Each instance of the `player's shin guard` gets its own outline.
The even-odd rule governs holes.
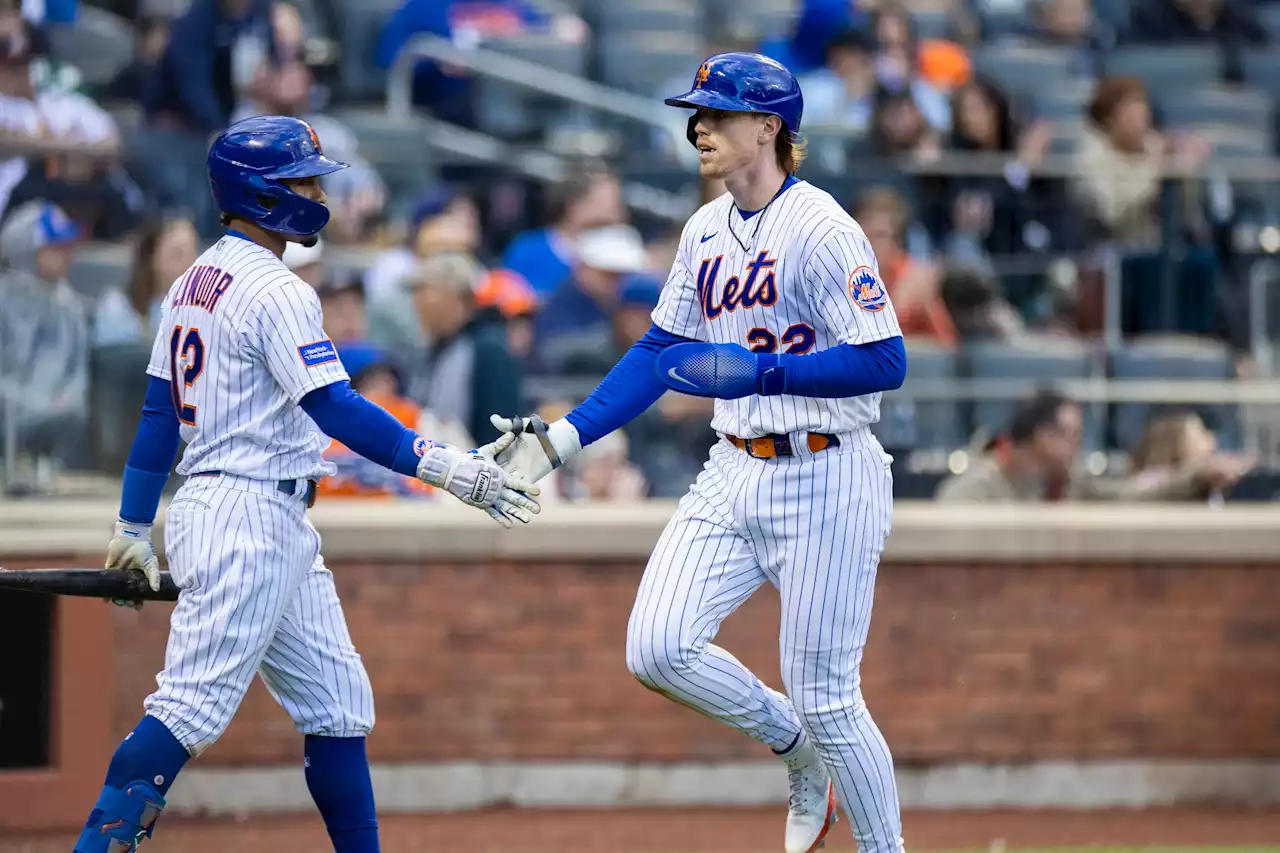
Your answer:
[[[374,797],[366,753],[364,737],[339,738],[307,735],[305,746],[305,774],[309,790],[324,820],[336,853],[379,853],[380,849]]]
[[[133,853],[144,837],[150,837],[156,821],[165,806],[165,800],[149,783],[134,780],[122,788],[105,786],[72,853]]]

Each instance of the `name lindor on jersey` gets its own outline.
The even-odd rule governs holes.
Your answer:
[[[209,265],[198,265],[190,268],[174,288],[171,305],[172,308],[187,306],[202,308],[213,313],[220,299],[234,281],[234,276],[223,271],[221,267]]]

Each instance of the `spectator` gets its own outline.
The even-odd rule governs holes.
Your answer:
[[[500,265],[523,276],[542,300],[548,298],[569,275],[574,263],[575,243],[583,232],[595,228],[622,223],[626,218],[619,179],[603,166],[587,166],[551,192],[548,206],[547,227],[517,235],[508,247]]]
[[[1113,28],[1096,17],[1092,0],[1037,0],[1031,4],[1027,36],[1041,44],[1070,51],[1072,58],[1072,70],[1078,77],[1092,79],[1099,74],[1101,57],[1114,45],[1116,35]]]
[[[1266,45],[1270,40],[1267,30],[1260,22],[1252,3],[1239,0],[1138,0],[1131,8],[1126,41],[1162,45],[1197,44],[1217,44],[1222,48],[1226,65],[1225,76],[1228,81],[1239,82],[1243,80],[1242,53],[1245,47]]]
[[[458,253],[474,256],[481,243],[479,212],[475,202],[467,194],[443,185],[428,191],[419,201],[412,212],[406,234],[401,243],[380,253],[365,273],[364,278],[369,307],[371,338],[390,351],[420,347],[425,343],[424,332],[418,322],[410,290],[410,281],[416,274],[423,259],[439,253]]]
[[[330,279],[325,277],[315,287],[320,298],[325,332],[333,342],[349,375],[355,376],[367,367],[387,360],[382,350],[368,339],[368,326],[363,286],[358,277]]]
[[[875,109],[872,120],[872,151],[882,157],[895,157],[910,156],[927,160],[935,159],[940,155],[942,146],[939,135],[929,124],[913,96],[907,92],[893,92],[882,89],[877,92]]]
[[[952,43],[933,40],[920,42],[913,20],[905,10],[896,6],[886,6],[874,15],[871,29],[876,47],[875,68],[877,82],[882,89],[894,94],[909,92],[929,126],[946,131],[951,125],[950,107],[946,93],[967,81],[970,73],[968,58],[960,47]]]
[[[511,36],[533,29],[549,31],[567,44],[581,43],[587,37],[587,28],[580,18],[567,14],[551,17],[535,3],[524,0],[405,0],[404,4],[386,21],[376,48],[375,61],[379,68],[390,69],[401,51],[416,35],[428,34],[443,37],[459,45],[474,48],[491,39]],[[427,108],[437,119],[470,127],[474,126],[473,97],[470,75],[465,69],[424,60],[415,64],[412,91],[414,103]]]
[[[348,164],[349,168],[322,177],[322,183],[329,199],[331,219],[325,233],[332,241],[353,242],[367,238],[372,225],[381,215],[387,199],[387,187],[376,169],[360,154],[358,137],[347,125],[317,109],[313,73],[301,56],[305,37],[305,28],[297,6],[278,2],[272,8],[273,30],[276,37],[277,60],[261,63],[250,86],[251,98],[233,115],[233,120],[261,114],[278,114],[296,116],[306,120],[316,131],[328,156]]]
[[[810,125],[842,127],[863,134],[870,133],[877,86],[874,59],[874,40],[862,30],[851,29],[836,35],[827,46],[825,66],[800,76],[800,84],[805,98],[805,120]]]
[[[85,463],[88,393],[89,320],[84,302],[67,281],[74,245],[81,235],[76,225],[56,206],[43,202],[30,202],[13,211],[0,230],[0,260],[4,273],[0,278],[0,361],[5,376],[16,378],[22,393],[17,407],[9,406],[5,416],[13,419],[20,445],[36,457],[76,469]]]
[[[546,375],[578,375],[603,376],[615,362],[613,316],[618,309],[624,280],[643,271],[646,263],[645,249],[639,233],[629,226],[609,226],[584,232],[578,242],[577,260],[572,274],[546,301],[535,322],[535,339],[530,371]]]
[[[868,14],[849,0],[804,0],[792,32],[789,36],[767,39],[760,45],[760,52],[782,63],[797,75],[822,68],[825,60],[827,46],[832,34],[854,29],[865,30],[868,24]]]
[[[149,343],[157,331],[162,301],[171,286],[196,260],[198,253],[198,238],[191,220],[183,216],[154,220],[143,227],[136,239],[128,289],[111,288],[98,300],[94,318],[94,345],[99,346],[142,341]]]
[[[953,502],[1149,501],[1184,500],[1190,495],[1190,478],[1166,477],[1115,477],[1094,475],[1077,468],[1084,427],[1082,410],[1073,400],[1057,393],[1044,391],[1018,405],[1006,433],[997,437],[980,457],[970,460],[967,469],[944,480],[937,492],[937,500]],[[1237,459],[1227,463],[1211,465],[1205,482],[1216,487],[1237,480],[1244,469]]]
[[[585,448],[554,473],[555,477],[547,489],[552,503],[558,500],[585,503],[638,501],[644,499],[648,488],[643,475],[628,459],[628,441],[625,433],[616,430]]]
[[[260,56],[275,48],[270,35],[270,0],[194,0],[188,11],[173,22],[168,43],[145,90],[143,101],[144,129],[136,141],[136,174],[147,183],[145,188],[162,210],[191,206],[200,232],[211,236],[218,233],[218,221],[207,186],[206,155],[210,137],[227,126]]]
[[[160,16],[141,16],[134,23],[135,45],[134,57],[102,90],[102,96],[108,99],[141,102],[148,86],[165,51],[168,42],[171,22],[168,18]]]
[[[1022,337],[1025,333],[1025,325],[1020,315],[1003,297],[999,282],[987,269],[950,264],[943,275],[940,287],[941,298],[949,315],[953,320],[959,339],[966,341],[994,340],[1009,341]]]
[[[520,276],[507,270],[498,269],[488,272],[476,293],[476,306],[492,320],[500,320],[505,323],[509,348],[514,358],[522,362],[528,359],[532,351],[537,301],[532,289]]]
[[[431,256],[424,262],[414,283],[414,298],[420,322],[430,342],[422,359],[411,366],[408,395],[443,420],[459,422],[469,434],[472,447],[487,443],[500,435],[489,421],[491,414],[521,410],[520,369],[509,348],[504,325],[477,311],[475,292],[485,272],[470,255],[456,253]]]
[[[904,243],[910,212],[905,200],[892,188],[880,186],[868,190],[855,201],[853,215],[867,235],[878,263],[880,276],[893,302],[904,337],[931,341],[946,346],[954,346],[958,340],[956,329],[939,292],[940,272],[934,265],[911,258],[905,250]]]
[[[951,259],[988,265],[990,255],[1024,253],[1048,249],[1050,231],[1038,217],[1038,210],[1045,207],[1043,188],[1032,181],[1031,172],[1040,165],[1053,139],[1052,125],[1041,120],[1019,135],[1007,98],[990,80],[976,78],[953,93],[953,113],[955,122],[951,137],[952,150],[998,156],[1006,162],[1001,176],[944,179],[946,197],[952,201],[951,231],[946,240],[946,253]]]
[[[1147,423],[1138,445],[1132,453],[1130,476],[1139,488],[1165,488],[1182,500],[1204,500],[1218,505],[1222,502],[1224,491],[1237,483],[1253,466],[1253,458],[1217,453],[1216,438],[1198,414],[1188,411],[1155,412]]]
[[[1142,82],[1133,78],[1115,77],[1102,80],[1088,109],[1088,122],[1078,155],[1071,192],[1093,232],[1123,254],[1121,273],[1124,285],[1121,324],[1125,333],[1180,332],[1209,334],[1214,316],[1218,270],[1217,258],[1209,248],[1192,243],[1177,267],[1176,302],[1169,308],[1174,317],[1174,328],[1164,328],[1162,308],[1165,304],[1160,258],[1163,240],[1160,212],[1163,173],[1166,169],[1191,175],[1203,166],[1211,150],[1207,142],[1198,137],[1165,138],[1153,128],[1149,100]],[[1200,211],[1198,186],[1188,179],[1182,186],[1187,219],[1198,220]]]
[[[317,490],[324,495],[347,498],[430,498],[436,495],[436,489],[415,478],[402,476],[357,454],[334,439],[324,453],[325,459],[336,466],[335,474],[321,479]],[[358,393],[381,406],[407,427],[418,430],[421,412],[416,403],[402,396],[399,391],[400,380],[393,368],[385,363],[373,363],[352,375],[352,386]]]

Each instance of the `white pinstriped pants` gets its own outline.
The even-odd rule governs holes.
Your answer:
[[[646,568],[628,626],[627,664],[645,686],[736,728],[778,751],[790,745],[803,727],[828,766],[861,853],[898,853],[902,848],[900,811],[891,755],[861,696],[859,667],[869,628],[878,562],[892,522],[892,485],[888,458],[868,429],[841,437],[841,447],[811,453],[803,441],[792,441],[802,455],[769,460],[755,459],[722,439],[663,533]],[[711,643],[722,621],[768,580],[781,594],[780,659],[786,696],[769,688],[728,652]]]
[[[322,563],[319,534],[307,519],[303,489],[291,496],[278,492],[276,482],[225,475],[189,478],[176,494],[166,514],[165,543],[168,566],[182,592],[171,617],[164,670],[157,677],[157,690],[144,701],[147,713],[161,720],[194,757],[209,747],[224,733],[257,672],[303,734],[353,738],[367,734],[374,724],[373,696],[368,676],[350,637],[331,573]]]

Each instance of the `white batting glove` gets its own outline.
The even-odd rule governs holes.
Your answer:
[[[571,422],[563,418],[548,424],[537,416],[508,418],[493,414],[490,419],[494,427],[509,435],[517,435],[516,441],[496,455],[496,459],[503,469],[530,482],[537,482],[581,451],[582,447],[578,432]]]
[[[540,506],[534,498],[541,492],[538,487],[516,475],[508,473],[493,460],[513,442],[514,436],[504,435],[491,444],[469,452],[445,445],[432,446],[424,454],[417,471],[420,480],[449,492],[467,505],[479,508],[504,527],[510,528],[514,519],[526,524],[532,522],[532,516],[540,512]]]
[[[152,525],[117,521],[114,535],[108,546],[105,568],[109,570],[139,572],[145,577],[151,590],[159,592],[161,584],[161,576],[158,558],[151,540]],[[117,605],[141,609],[142,601],[112,600]]]

